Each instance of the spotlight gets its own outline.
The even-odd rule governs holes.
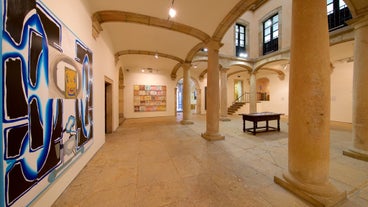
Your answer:
[[[172,6],[169,11],[169,14],[170,18],[174,18],[176,15],[176,11]]]

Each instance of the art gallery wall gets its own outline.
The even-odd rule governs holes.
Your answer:
[[[353,62],[335,63],[334,68],[331,74],[331,120],[336,121],[343,122],[352,123],[352,111],[353,103],[352,99],[353,99],[352,95],[353,85]]]
[[[124,98],[125,102],[124,107],[125,117],[128,118],[154,117],[163,116],[175,116],[175,95],[176,81],[171,79],[168,73],[163,72],[159,70],[154,70],[151,72],[147,71],[143,72],[139,69],[130,68],[128,73],[125,70],[124,78],[125,86],[124,91],[125,89]],[[162,111],[140,112],[134,112],[134,85],[149,85],[166,86],[166,110]]]
[[[104,99],[98,97],[104,97],[104,89],[105,85],[104,80],[105,76],[113,80],[113,111],[118,112],[118,80],[116,75],[116,70],[114,62],[114,57],[109,39],[102,32],[98,38],[94,39],[92,36],[92,28],[91,15],[85,7],[80,1],[66,0],[62,3],[50,0],[43,0],[43,2],[57,17],[62,22],[80,39],[87,45],[90,47],[93,52],[94,61],[93,62],[93,69],[94,109],[93,115],[95,128],[94,129],[94,144],[68,169],[42,194],[31,204],[35,206],[50,206],[77,175],[80,171],[104,143],[105,141],[105,135],[104,124],[104,109]],[[118,125],[118,116],[113,116],[114,130]]]

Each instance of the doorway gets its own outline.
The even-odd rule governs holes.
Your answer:
[[[112,133],[113,116],[112,111],[112,96],[113,98],[112,89],[112,80],[105,77],[105,133]]]
[[[197,86],[196,82],[192,79],[190,79],[190,103],[191,113],[194,114],[199,114],[200,112],[200,91]],[[176,88],[175,97],[176,95],[176,112],[183,112],[183,78],[178,81]]]
[[[243,80],[234,80],[234,100],[237,102],[244,102],[243,89]]]

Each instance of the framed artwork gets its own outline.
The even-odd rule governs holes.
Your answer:
[[[166,111],[166,86],[162,85],[134,85],[134,112],[147,112],[162,111]]]
[[[65,68],[65,98],[69,99],[70,98],[76,98],[77,94],[77,73],[76,71],[69,68]]]

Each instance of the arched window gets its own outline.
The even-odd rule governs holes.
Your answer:
[[[245,58],[249,55],[247,55],[246,46],[246,26],[237,23],[235,26],[235,40],[236,56],[239,57]]]
[[[263,24],[263,55],[265,55],[267,54],[278,50],[278,46],[279,28],[279,14],[277,13],[272,16],[264,21]]]
[[[328,23],[329,31],[332,31],[343,27],[348,25],[344,22],[352,18],[352,16],[346,4],[343,0],[327,0],[327,9]]]

